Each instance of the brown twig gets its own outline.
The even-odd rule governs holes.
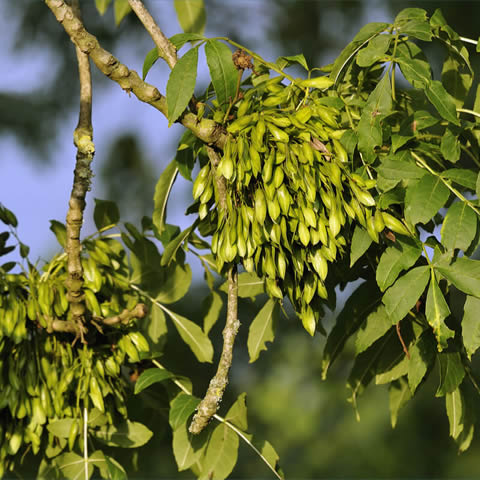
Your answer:
[[[167,116],[167,104],[166,99],[157,88],[143,81],[135,71],[131,70],[123,64],[109,52],[101,47],[96,37],[88,32],[81,21],[74,13],[64,0],[44,0],[76,46],[80,48],[82,52],[88,55],[103,74],[120,85],[123,90],[131,92],[141,101],[149,104]],[[187,112],[179,119],[181,123],[195,134],[201,140],[222,149],[226,139],[225,130],[213,120],[205,118],[199,121],[195,114]]]
[[[147,31],[150,35],[158,49],[158,55],[165,60],[172,70],[175,65],[177,60],[176,48],[167,38],[160,29],[151,15],[141,0],[127,0],[130,6],[144,26]]]
[[[121,323],[125,324],[129,323],[132,319],[136,318],[140,319],[145,317],[148,312],[146,305],[142,303],[138,303],[132,310],[124,309],[120,314],[110,317],[106,318],[102,318],[94,317],[106,325],[113,325]]]
[[[83,291],[83,270],[81,262],[81,250],[80,233],[83,221],[83,213],[86,203],[85,198],[90,186],[92,173],[90,167],[95,150],[93,142],[93,130],[91,121],[92,97],[91,75],[88,55],[82,52],[80,48],[76,46],[76,54],[78,63],[80,87],[80,100],[79,119],[74,134],[74,141],[77,151],[73,185],[69,202],[69,207],[66,218],[66,244],[65,249],[67,256],[67,278],[65,282],[72,320],[77,327],[74,332],[84,341],[84,318],[86,310]],[[81,18],[78,0],[75,0],[73,7],[77,18]],[[71,331],[66,321],[63,331]]]
[[[199,434],[208,424],[211,418],[216,414],[224,392],[228,383],[228,374],[232,363],[234,342],[240,326],[238,318],[238,279],[236,265],[232,265],[228,271],[228,294],[227,315],[226,324],[223,331],[223,348],[215,376],[211,380],[205,396],[200,403],[189,427],[189,431],[194,434]]]

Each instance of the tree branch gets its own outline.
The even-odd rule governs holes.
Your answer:
[[[66,243],[65,250],[67,257],[67,278],[65,282],[72,320],[77,327],[76,332],[84,341],[83,335],[84,331],[83,326],[86,308],[84,303],[83,284],[83,270],[81,262],[81,252],[80,233],[83,221],[83,213],[86,203],[85,198],[90,186],[92,172],[90,168],[95,149],[92,139],[93,135],[93,130],[91,122],[92,98],[92,90],[89,57],[76,46],[76,54],[78,63],[80,87],[80,100],[79,119],[74,134],[74,142],[77,148],[76,163],[74,173],[74,178],[66,220]],[[78,0],[76,0],[73,7],[77,18],[81,18]]]
[[[226,324],[223,333],[224,343],[216,374],[211,380],[205,396],[200,403],[189,427],[189,431],[194,434],[198,434],[206,427],[210,420],[216,413],[223,396],[223,394],[228,383],[228,375],[232,362],[234,342],[240,326],[238,318],[238,278],[236,265],[232,265],[228,271],[228,294],[227,315]]]
[[[157,88],[143,81],[135,71],[129,69],[109,52],[101,47],[96,37],[88,32],[80,19],[76,17],[71,8],[62,0],[45,0],[45,2],[76,46],[84,53],[88,55],[103,74],[120,85],[124,91],[131,92],[141,101],[151,105],[166,116],[167,112],[166,98],[161,94]],[[223,148],[226,138],[225,132],[222,126],[210,119],[205,118],[199,121],[193,113],[186,112],[180,119],[181,123],[203,141],[208,144]]]
[[[177,55],[175,46],[167,39],[151,15],[145,7],[141,0],[127,0],[130,6],[144,26],[147,31],[150,35],[158,49],[158,55],[165,60],[172,70],[177,61]]]

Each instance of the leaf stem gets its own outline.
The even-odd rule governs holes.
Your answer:
[[[465,37],[461,36],[458,38],[465,43],[469,43],[475,45],[479,44],[478,43],[478,41]]]
[[[88,425],[88,411],[86,406],[84,405],[83,413],[84,419],[84,426],[83,430],[84,438],[84,443],[83,447],[84,453],[84,466],[85,480],[89,480],[88,467],[88,439],[87,435]]]
[[[478,118],[480,118],[480,113],[476,112],[473,110],[461,108],[456,109],[457,112],[470,114]]]
[[[454,187],[437,172],[430,167],[424,160],[413,151],[411,151],[412,156],[414,157],[418,165],[428,171],[433,175],[439,178],[450,191],[462,201],[466,203],[479,217],[480,215],[480,211],[472,202],[467,199]]]

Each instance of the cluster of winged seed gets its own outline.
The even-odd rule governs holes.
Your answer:
[[[318,320],[319,310],[314,304],[327,298],[326,279],[330,264],[346,251],[353,223],[357,222],[365,228],[373,240],[378,242],[380,233],[386,226],[400,233],[408,233],[401,222],[389,214],[376,209],[374,199],[370,191],[376,184],[375,179],[365,179],[352,171],[352,164],[340,139],[345,132],[341,125],[341,112],[331,104],[331,97],[318,89],[308,92],[308,87],[327,86],[329,81],[325,76],[284,86],[281,82],[282,77],[276,77],[263,84],[247,91],[237,107],[236,119],[227,126],[228,137],[222,158],[215,171],[210,164],[204,165],[194,183],[192,196],[200,202],[199,215],[201,219],[213,214],[217,219],[217,228],[212,238],[212,251],[216,256],[219,271],[225,263],[241,263],[246,270],[265,277],[267,294],[282,299],[287,294],[306,329],[313,336]],[[215,204],[215,176],[224,176],[228,184],[227,212],[211,209]]]

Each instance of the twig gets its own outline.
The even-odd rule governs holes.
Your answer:
[[[200,403],[189,427],[189,431],[194,434],[199,434],[208,424],[212,417],[216,414],[224,392],[228,383],[228,374],[232,363],[234,342],[240,326],[238,318],[238,279],[236,265],[232,265],[229,269],[228,274],[228,293],[227,316],[226,323],[223,333],[224,340],[222,353],[219,362],[215,376],[211,379],[206,394]]]
[[[94,317],[106,325],[114,325],[120,323],[126,324],[130,322],[134,317],[139,319],[143,318],[148,314],[148,310],[145,304],[139,302],[132,310],[124,309],[120,314],[110,317],[106,318],[102,318]]]
[[[400,326],[400,322],[397,322],[396,327],[396,332],[402,346],[402,348],[407,358],[410,360],[410,355],[403,338],[401,333]]]
[[[85,198],[90,186],[92,172],[90,168],[95,150],[93,142],[93,130],[91,121],[92,101],[92,90],[90,66],[88,55],[82,52],[80,48],[76,45],[76,53],[78,64],[80,88],[80,100],[79,119],[74,134],[74,142],[77,148],[76,163],[74,173],[74,180],[69,202],[69,207],[66,218],[66,242],[65,251],[67,255],[67,278],[65,282],[72,320],[78,327],[77,333],[84,343],[83,332],[84,315],[86,310],[83,291],[83,270],[81,262],[81,250],[80,233],[83,221],[83,214],[86,203]],[[73,7],[76,17],[80,19],[80,10],[78,0],[75,0]]]
[[[83,52],[88,55],[103,74],[120,85],[125,92],[131,92],[141,101],[149,104],[167,116],[167,104],[166,99],[157,88],[143,81],[137,73],[123,64],[108,51],[102,48],[96,37],[88,32],[80,19],[75,16],[71,8],[62,0],[44,0],[71,39]],[[203,118],[200,122],[194,113],[185,113],[179,121],[190,130],[201,140],[222,149],[226,139],[225,130],[211,119]]]
[[[177,60],[176,48],[165,36],[151,15],[145,7],[141,0],[127,0],[130,6],[144,26],[147,31],[150,35],[158,49],[158,55],[165,60],[172,70],[175,65]]]
[[[83,418],[84,426],[83,424],[84,430],[83,434],[84,438],[84,468],[85,480],[89,480],[88,463],[89,460],[88,457],[88,411],[86,406],[84,404],[84,420]]]

